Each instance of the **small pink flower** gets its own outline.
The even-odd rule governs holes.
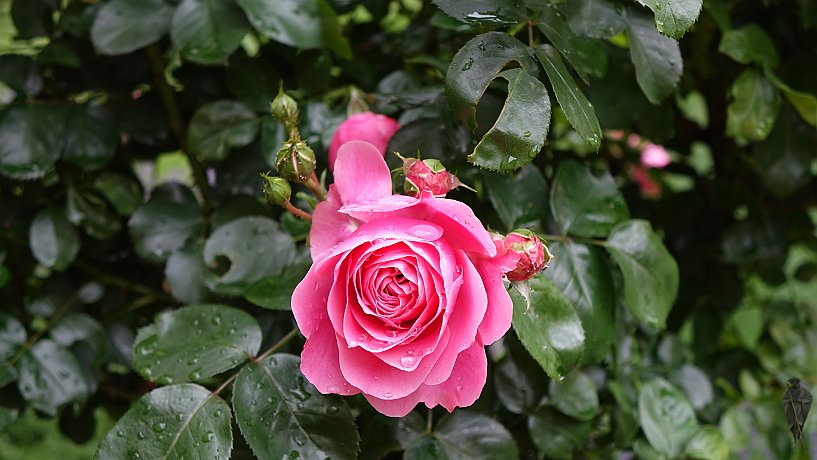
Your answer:
[[[416,196],[392,195],[391,174],[380,149],[367,142],[351,141],[339,147],[333,182],[326,200],[318,204],[313,215],[310,240],[313,265],[292,295],[292,311],[305,340],[300,370],[320,392],[346,395],[363,394],[375,409],[388,416],[404,416],[422,401],[428,407],[442,406],[449,410],[470,405],[479,397],[487,376],[487,361],[484,346],[501,338],[511,325],[512,303],[501,276],[516,266],[518,254],[500,250],[471,209],[461,202],[433,196],[429,191]]]
[[[647,169],[641,166],[635,166],[632,171],[632,175],[633,179],[637,184],[643,196],[649,198],[656,198],[660,197],[662,190],[661,184],[655,181],[650,175]]]
[[[351,116],[340,124],[333,136],[328,153],[329,161],[329,169],[333,170],[339,148],[347,142],[356,140],[365,141],[375,146],[380,153],[384,155],[389,141],[392,136],[400,127],[398,122],[392,118],[387,116],[370,112],[363,112]]]
[[[643,139],[638,135],[633,133],[628,136],[627,141],[627,145],[631,148],[635,149],[639,147],[641,144]]]
[[[646,167],[651,168],[665,168],[670,162],[670,157],[664,146],[648,143],[642,150],[640,156],[641,164]]]
[[[547,267],[553,257],[548,250],[539,239],[536,234],[526,229],[517,229],[512,232],[503,239],[504,247],[520,256],[514,269],[510,271],[506,274],[508,279],[512,281],[524,281],[531,278]]]

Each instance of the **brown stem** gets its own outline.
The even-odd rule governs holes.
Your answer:
[[[326,199],[326,192],[320,183],[314,170],[311,177],[304,185],[317,197],[320,202]]]
[[[311,221],[312,219],[312,215],[296,207],[289,202],[286,202],[283,206],[286,210],[297,217],[302,218],[300,219]]]
[[[529,47],[532,48],[534,47],[533,23],[533,22],[530,18],[527,22],[528,34]]]

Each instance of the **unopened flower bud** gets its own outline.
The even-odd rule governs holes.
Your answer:
[[[448,173],[445,167],[438,160],[432,159],[421,160],[412,158],[403,159],[403,170],[406,177],[404,185],[405,194],[412,196],[418,196],[421,192],[428,191],[437,197],[444,197],[448,192],[461,185],[460,181],[454,174]]]
[[[529,279],[548,266],[553,257],[546,246],[540,241],[536,234],[526,229],[517,229],[512,232],[502,240],[506,248],[520,255],[520,257],[515,268],[506,274],[509,280],[514,281],[524,281]]]
[[[272,102],[270,106],[272,115],[291,132],[293,129],[297,127],[299,114],[297,102],[283,91],[283,88],[281,84],[278,95]]]
[[[279,175],[288,181],[298,183],[304,183],[308,181],[315,169],[316,163],[314,152],[305,142],[301,141],[287,143],[278,153],[276,160],[276,167]]]
[[[267,175],[262,173],[261,175],[264,181],[263,186],[264,193],[267,200],[270,204],[278,206],[283,206],[290,201],[292,191],[289,182],[282,178]]]

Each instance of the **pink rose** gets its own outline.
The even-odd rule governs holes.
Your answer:
[[[542,243],[539,239],[536,234],[526,229],[517,229],[506,236],[502,241],[505,247],[514,252],[520,255],[520,256],[514,269],[507,273],[507,278],[512,281],[524,281],[531,278],[547,267],[553,257],[549,251]]]
[[[393,134],[399,129],[399,123],[392,118],[387,116],[370,112],[364,112],[353,115],[340,124],[333,136],[328,153],[329,161],[329,169],[333,170],[339,148],[347,142],[356,140],[368,142],[375,146],[382,156],[384,156],[388,143]]]
[[[367,142],[354,141],[341,145],[328,198],[315,208],[310,238],[313,265],[292,296],[292,309],[300,330],[307,339],[302,355],[301,372],[323,393],[350,395],[361,393],[379,411],[389,416],[404,416],[422,401],[430,408],[440,404],[448,410],[472,404],[478,398],[486,381],[487,361],[484,346],[501,338],[511,325],[512,304],[501,277],[515,266],[519,255],[509,251],[498,254],[497,246],[469,207],[461,202],[435,197],[426,191],[418,197],[392,195],[391,175],[380,150]]]
[[[664,146],[649,143],[641,149],[640,160],[643,166],[650,168],[665,168],[670,162],[670,157]]]

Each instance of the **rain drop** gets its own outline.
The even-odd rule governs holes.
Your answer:
[[[157,422],[153,424],[152,428],[154,432],[159,433],[163,432],[166,428],[166,423],[162,422]]]
[[[466,71],[470,69],[472,66],[474,62],[474,60],[473,58],[469,58],[464,65],[463,65],[461,69],[462,71]]]
[[[212,441],[215,437],[214,433],[209,431],[202,437],[201,441],[204,443],[208,443]]]

